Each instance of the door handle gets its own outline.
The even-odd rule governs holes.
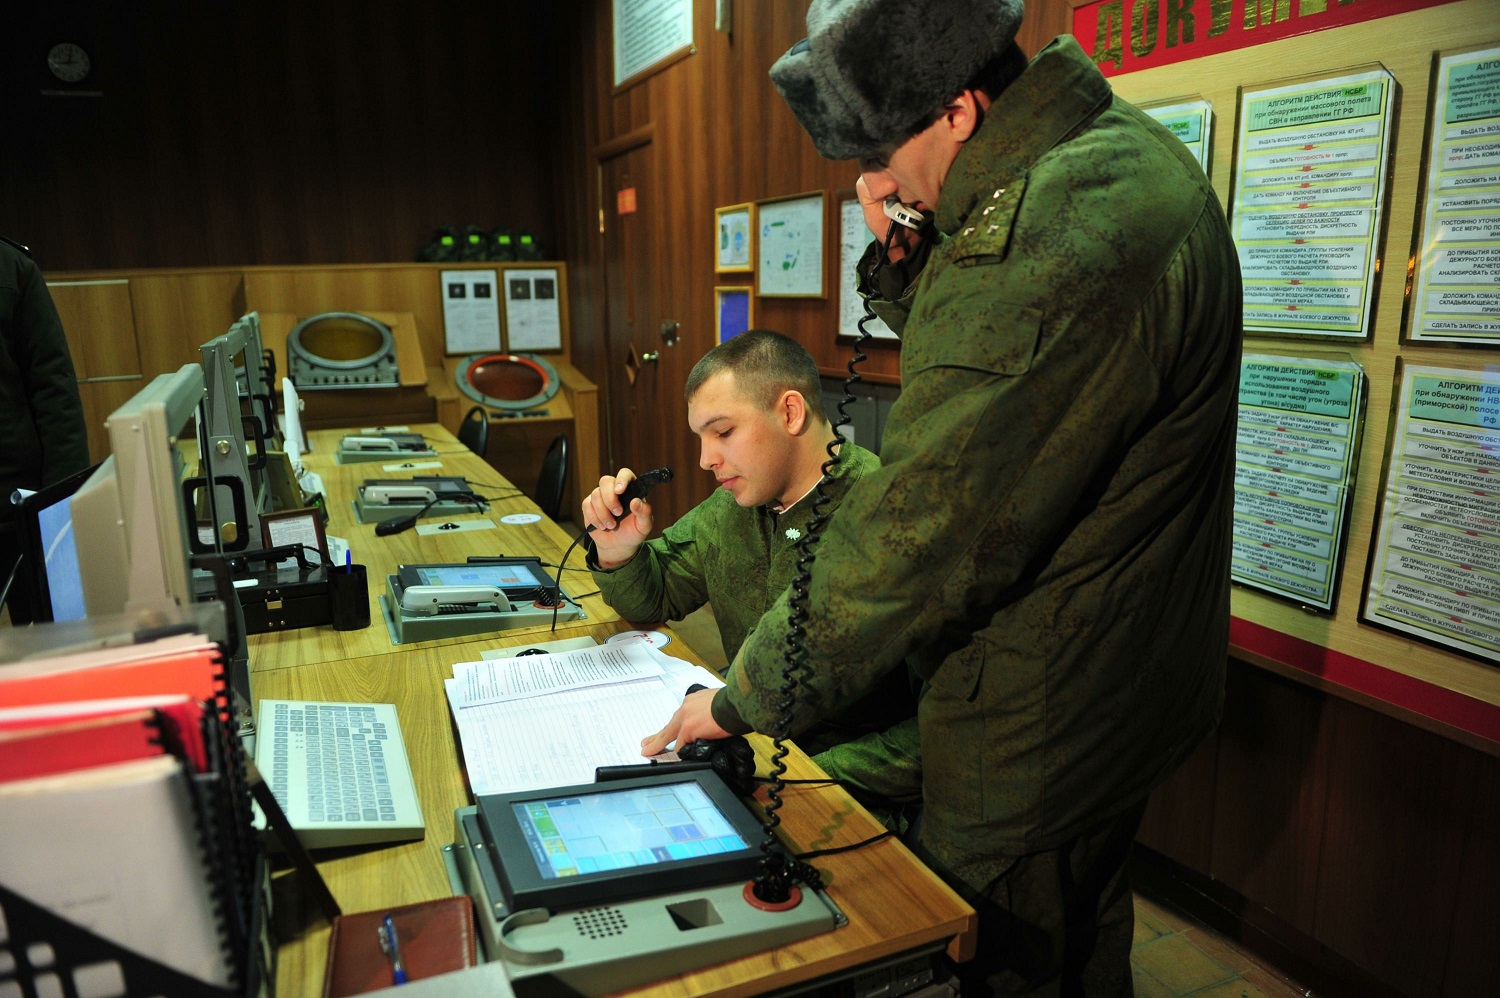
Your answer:
[[[625,362],[625,366],[628,382],[633,386],[643,367],[648,364],[655,364],[660,356],[657,351],[638,352],[636,347],[632,343]]]

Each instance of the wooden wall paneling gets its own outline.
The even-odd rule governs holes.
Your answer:
[[[323,312],[347,311],[360,313],[401,311],[410,313],[416,321],[417,340],[423,355],[423,366],[439,362],[443,354],[443,330],[438,270],[433,265],[378,266],[374,267],[288,268],[248,269],[245,273],[247,308],[266,313],[291,313],[300,321]]]
[[[1115,92],[1136,103],[1198,94],[1212,102],[1215,114],[1211,179],[1224,204],[1233,188],[1231,167],[1238,108],[1237,87],[1313,72],[1332,74],[1376,60],[1391,71],[1400,87],[1396,110],[1390,192],[1381,247],[1384,271],[1377,286],[1372,338],[1367,343],[1322,342],[1283,337],[1247,338],[1246,351],[1339,350],[1363,364],[1369,379],[1369,399],[1352,503],[1336,614],[1330,617],[1307,614],[1285,602],[1239,586],[1232,593],[1233,613],[1248,620],[1490,703],[1500,703],[1500,668],[1359,622],[1359,613],[1391,412],[1392,382],[1398,356],[1414,363],[1471,365],[1489,353],[1474,349],[1401,344],[1404,289],[1403,273],[1420,215],[1416,201],[1420,180],[1432,53],[1494,38],[1493,0],[1457,0],[1443,5],[1111,78]]]
[[[100,461],[110,453],[109,440],[103,428],[107,417],[144,385],[129,282],[125,277],[90,281],[59,280],[48,284],[62,322],[79,383],[79,390],[88,436],[90,462]]]
[[[1220,732],[1210,865],[1200,868],[1230,888],[1260,904],[1298,930],[1313,935],[1317,880],[1323,848],[1327,773],[1325,718],[1330,698],[1297,684],[1231,660]]]
[[[573,363],[582,374],[599,387],[600,397],[608,395],[604,380],[602,318],[604,302],[600,256],[601,179],[595,151],[599,142],[599,78],[595,20],[604,10],[593,3],[558,5],[560,49],[566,56],[567,70],[561,74],[559,94],[562,106],[572,109],[557,122],[560,172],[557,206],[560,241],[559,255],[570,262],[568,289]],[[601,444],[598,470],[590,472],[597,478],[608,461],[605,418],[608,404],[595,405],[595,433]]]
[[[1471,794],[1472,810],[1463,844],[1457,902],[1451,924],[1442,994],[1454,997],[1500,993],[1500,916],[1500,827],[1500,761],[1490,757],[1480,757]]]
[[[136,336],[129,281],[124,278],[80,281],[60,280],[47,283],[62,323],[77,377],[82,381],[90,379],[142,375]]]
[[[1409,995],[1440,994],[1461,879],[1476,873],[1461,866],[1482,754],[1342,700],[1329,699],[1328,807],[1321,860],[1317,875],[1317,906],[1313,936]],[[1487,889],[1500,892],[1500,883],[1490,882]]]
[[[567,360],[571,354],[569,335],[571,307],[567,292],[568,273],[566,264],[556,261],[525,263],[421,264],[280,268],[250,268],[245,271],[247,307],[267,313],[290,313],[302,319],[322,312],[335,311],[408,313],[414,318],[423,369],[442,363],[446,353],[440,272],[445,269],[493,270],[501,281],[509,269],[552,268],[559,270],[560,293],[559,306],[564,333],[562,350],[545,352],[548,358]],[[403,381],[408,380],[408,359],[403,357]],[[504,303],[500,303],[502,329],[504,325]]]
[[[238,271],[169,271],[131,276],[131,294],[142,374],[148,377],[178,369],[183,364],[201,362],[200,347],[204,342],[227,331],[230,325],[246,311],[243,278]]]
[[[1219,731],[1215,730],[1181,765],[1176,772],[1152,792],[1136,841],[1175,861],[1195,870],[1210,869],[1218,756]]]
[[[548,246],[554,237],[556,79],[562,74],[554,5],[459,0],[418,10],[391,0],[334,0],[313,6],[278,0],[251,5],[162,0],[150,9],[101,0],[16,9],[0,35],[0,88],[6,108],[7,142],[27,155],[7,158],[0,208],[10,234],[42,245],[44,266],[59,269],[410,261],[440,223],[526,228]],[[80,41],[93,57],[92,98],[48,98],[44,54],[59,37]]]
[[[1025,5],[1025,13],[1017,38],[1018,45],[1029,56],[1033,56],[1058,36],[1072,31],[1072,9],[1078,4],[1087,0],[1029,0]]]

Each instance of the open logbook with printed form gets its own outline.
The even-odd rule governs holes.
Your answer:
[[[664,655],[643,638],[559,653],[459,663],[445,686],[458,731],[472,792],[481,795],[592,782],[597,766],[641,763],[640,740],[665,724],[693,684],[715,689],[725,684],[708,670]],[[673,752],[657,758],[676,759]]]

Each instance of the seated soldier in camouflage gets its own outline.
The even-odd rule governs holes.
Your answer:
[[[832,431],[824,410],[815,360],[796,341],[770,330],[750,330],[715,347],[695,365],[686,383],[689,425],[701,442],[700,466],[714,475],[719,488],[653,540],[651,505],[638,498],[626,512],[618,498],[635,475],[629,468],[604,478],[582,504],[583,523],[594,526],[589,564],[604,599],[629,621],[676,620],[711,602],[727,655],[732,659],[761,616],[789,586],[796,572],[797,541],[805,534]],[[887,727],[915,716],[915,695],[905,676],[897,672],[855,704],[800,735],[797,743],[871,805],[918,800],[920,783],[914,724],[906,740]],[[880,465],[874,453],[845,441],[825,490],[824,514],[832,514],[852,484]]]

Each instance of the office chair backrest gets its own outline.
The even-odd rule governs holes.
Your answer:
[[[562,500],[567,471],[567,439],[565,434],[558,434],[552,441],[542,463],[535,494],[535,502],[550,519],[557,520]]]
[[[467,412],[459,428],[458,440],[483,459],[487,453],[489,429],[489,421],[488,414],[484,407],[476,405]]]

